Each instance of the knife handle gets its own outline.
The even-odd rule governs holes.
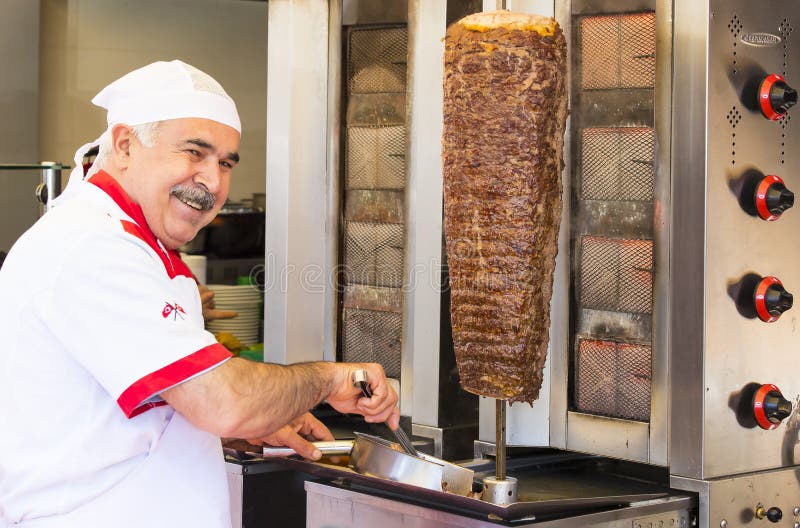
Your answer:
[[[372,396],[372,391],[369,385],[367,371],[363,369],[358,369],[353,372],[352,377],[354,386],[360,389],[364,397],[371,398]]]

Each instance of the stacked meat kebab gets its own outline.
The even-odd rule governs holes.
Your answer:
[[[558,23],[550,17],[495,11],[469,15],[448,28],[445,40],[443,157],[445,232],[451,291],[451,318],[456,358],[462,386],[470,392],[497,399],[504,419],[498,425],[498,466],[501,458],[500,435],[504,426],[505,401],[531,403],[539,396],[549,339],[550,305],[562,203],[563,141],[567,113],[566,42]]]

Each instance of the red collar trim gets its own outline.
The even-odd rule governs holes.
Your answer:
[[[157,239],[148,226],[141,207],[133,201],[126,191],[122,187],[113,177],[101,169],[87,180],[102,190],[111,197],[118,206],[144,231],[155,241]]]
[[[141,207],[136,203],[113,177],[101,169],[87,180],[105,192],[135,223],[122,220],[123,229],[130,234],[139,238],[149,245],[161,259],[170,278],[178,276],[186,276],[197,280],[186,264],[182,261],[177,251],[164,249],[159,243],[147,223]]]

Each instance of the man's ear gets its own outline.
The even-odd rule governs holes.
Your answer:
[[[139,141],[134,135],[130,127],[123,124],[117,124],[112,129],[111,134],[112,140],[111,144],[112,148],[111,156],[113,157],[115,166],[120,169],[126,169],[129,164],[131,149],[134,143]]]

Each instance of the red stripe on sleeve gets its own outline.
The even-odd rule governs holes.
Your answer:
[[[116,401],[128,419],[156,406],[149,403],[142,403],[147,399],[156,394],[216,365],[233,356],[222,344],[214,343],[147,375],[135,382],[124,391]]]

